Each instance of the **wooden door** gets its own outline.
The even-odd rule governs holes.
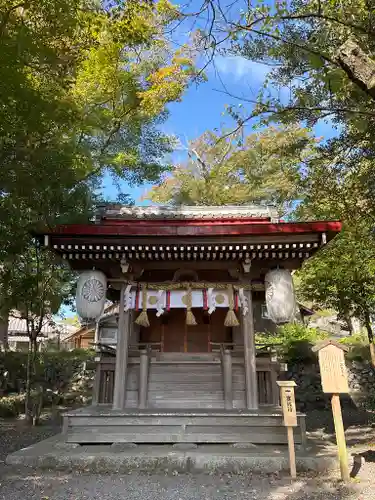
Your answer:
[[[232,328],[224,326],[225,319],[228,309],[224,308],[217,308],[210,317],[211,337],[211,342],[222,343],[232,343]]]
[[[198,325],[192,326],[186,325],[186,352],[203,353],[210,351],[209,337],[210,331],[209,317],[205,322],[204,314],[201,309],[192,309]]]
[[[215,342],[232,342],[231,329],[224,326],[225,317],[227,309],[217,309],[210,317],[202,309],[192,309],[198,325],[192,326],[186,325],[186,309],[172,309],[167,313],[157,319],[155,311],[149,311],[150,328],[141,328],[141,342],[160,342],[162,352],[185,352],[200,353],[210,352],[211,348],[210,341]]]
[[[185,350],[184,334],[185,326],[185,317],[183,309],[172,309],[166,314],[168,315],[164,318],[163,331],[163,352],[184,352]]]

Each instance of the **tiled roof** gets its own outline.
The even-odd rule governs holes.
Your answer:
[[[145,206],[125,206],[117,204],[109,204],[107,205],[99,206],[97,212],[97,221],[104,219],[120,219],[124,220],[135,219],[172,219],[176,220],[193,219],[205,219],[226,218],[230,219],[253,218],[269,219],[274,221],[280,218],[275,207],[262,205],[237,205],[215,206]]]
[[[40,335],[48,337],[56,335],[58,332],[62,335],[68,335],[77,328],[70,325],[66,325],[59,322],[53,322],[46,319],[43,324],[41,330]],[[8,335],[12,336],[16,335],[20,335],[27,334],[27,325],[26,320],[16,316],[10,316],[8,324]]]

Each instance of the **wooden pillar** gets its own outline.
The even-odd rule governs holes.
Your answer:
[[[92,406],[95,406],[99,404],[100,393],[101,373],[101,367],[100,362],[96,359],[95,358],[96,365],[96,369],[94,379],[93,389],[92,400]]]
[[[139,384],[139,393],[138,408],[143,409],[147,408],[148,398],[148,383],[149,361],[149,351],[145,349],[140,351],[140,361]]]
[[[224,392],[224,401],[225,409],[233,409],[233,401],[232,378],[232,358],[230,349],[225,349],[223,353],[223,370]]]
[[[255,342],[254,327],[253,314],[252,293],[250,289],[244,292],[248,302],[248,307],[249,309],[246,315],[242,317],[242,327],[244,339],[244,357],[245,379],[246,409],[258,409],[258,396],[257,383],[256,360]]]
[[[98,405],[100,396],[101,371],[99,347],[97,345],[99,341],[99,325],[100,319],[98,319],[96,323],[95,329],[94,338],[95,349],[97,354],[95,358],[96,366],[93,388],[92,401],[92,405],[94,406]]]
[[[278,374],[274,368],[272,365],[270,374],[271,380],[271,389],[272,399],[271,403],[276,406],[280,406],[279,392],[278,388],[277,381]]]
[[[118,328],[116,352],[115,379],[114,386],[113,409],[121,410],[125,408],[126,384],[127,372],[128,350],[130,327],[130,322],[129,311],[124,312],[125,292],[126,284],[122,283],[121,290],[119,308]]]

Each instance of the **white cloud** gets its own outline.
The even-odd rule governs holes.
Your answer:
[[[254,62],[240,56],[217,56],[214,61],[216,70],[223,76],[232,78],[235,82],[244,81],[250,79],[258,83],[262,82],[264,78],[270,69],[267,65]]]

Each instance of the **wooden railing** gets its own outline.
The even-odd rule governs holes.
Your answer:
[[[258,398],[259,405],[279,405],[279,391],[276,383],[280,369],[280,363],[271,359],[271,352],[269,356],[257,356],[256,363]],[[235,349],[236,346],[232,343],[211,343],[214,351],[220,353],[223,377],[223,382],[224,404],[226,409],[233,409],[233,366],[243,365],[243,357],[241,354],[241,349]],[[158,351],[154,348],[160,347],[160,343],[142,343],[130,346],[133,356],[131,362],[139,365],[138,389],[139,394],[138,401],[138,408],[147,408],[149,370],[150,360],[157,363],[158,361],[152,356],[152,352]],[[100,371],[99,397],[98,402],[102,404],[111,404],[113,399],[113,392],[115,367],[114,358],[108,358]]]

